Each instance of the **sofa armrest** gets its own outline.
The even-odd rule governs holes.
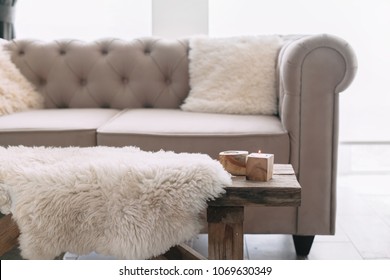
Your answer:
[[[309,235],[334,233],[336,197],[335,189],[337,170],[338,122],[338,93],[345,90],[351,83],[355,76],[357,68],[357,61],[354,52],[347,42],[337,37],[325,34],[321,35],[293,37],[287,38],[279,56],[278,66],[279,82],[279,111],[281,120],[290,137],[290,161],[294,168],[302,188],[302,205],[298,210],[297,234]]]

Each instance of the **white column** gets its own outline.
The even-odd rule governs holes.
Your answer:
[[[167,38],[177,38],[203,34],[204,35],[208,35],[208,0],[153,0],[152,5],[152,34],[155,36]]]

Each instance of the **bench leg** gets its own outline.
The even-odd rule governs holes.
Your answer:
[[[220,259],[243,260],[243,231],[244,207],[225,207],[209,206],[207,211],[208,231],[208,259]]]
[[[13,220],[11,214],[10,214],[0,218],[0,256],[4,255],[6,253],[12,249],[17,245],[18,241],[19,233],[19,229],[17,225]]]

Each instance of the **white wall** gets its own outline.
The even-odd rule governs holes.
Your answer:
[[[208,0],[153,0],[153,10],[152,31],[153,35],[160,37],[171,38],[186,37],[191,35],[208,34]]]
[[[65,0],[23,0],[16,3],[16,17],[15,22],[16,36],[20,38],[31,38],[47,40],[66,38],[72,38],[86,40],[90,40],[99,39],[105,37],[116,37],[126,39],[151,35],[152,27],[151,23],[152,11],[152,0]]]

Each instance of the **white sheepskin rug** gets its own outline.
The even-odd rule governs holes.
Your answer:
[[[277,57],[282,44],[282,39],[274,34],[265,36],[247,36],[227,38],[218,38],[196,37],[190,39],[189,65],[190,83],[191,91],[181,107],[185,111],[237,114],[262,114],[271,115],[277,113],[276,67]]]
[[[4,40],[0,40],[0,116],[3,115],[25,110],[30,109],[36,109],[43,108],[44,100],[43,96],[37,92],[31,83],[24,77],[11,60],[10,53],[4,49],[4,45],[10,42]]]
[[[231,185],[231,178],[219,162],[206,155],[166,152],[162,151],[154,153],[142,151],[135,147],[115,148],[104,147],[84,148],[54,148],[0,147],[0,209],[3,214],[11,213],[21,232],[19,239],[22,257],[29,259],[52,259],[64,252],[70,252],[82,255],[94,251],[100,254],[113,256],[119,259],[147,259],[165,252],[171,247],[193,238],[201,229],[200,215],[207,207],[207,201],[214,199],[224,193],[224,187]]]

